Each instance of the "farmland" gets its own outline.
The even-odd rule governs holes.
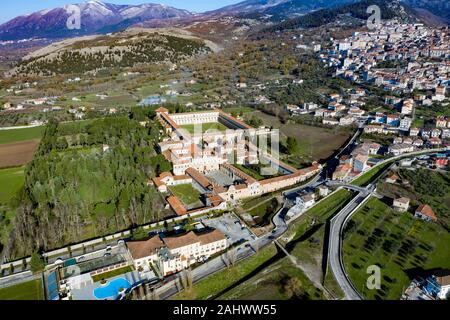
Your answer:
[[[399,299],[403,291],[413,279],[424,271],[437,268],[450,269],[450,252],[447,247],[450,242],[450,235],[441,225],[434,223],[428,223],[416,218],[410,213],[402,213],[392,210],[389,205],[378,199],[372,197],[354,216],[349,222],[344,232],[343,259],[346,270],[355,286],[367,299],[381,299],[394,300]],[[365,285],[367,278],[366,268],[372,265],[379,265],[382,275],[380,290],[368,290]]]
[[[40,139],[46,127],[42,126],[40,127],[36,127],[19,129],[9,130],[0,130],[0,144],[10,143],[15,142],[25,141],[29,140]]]
[[[39,144],[39,140],[29,140],[25,141],[4,144],[0,144],[0,168],[5,168],[19,166],[23,165],[27,163],[32,160],[34,154]]]

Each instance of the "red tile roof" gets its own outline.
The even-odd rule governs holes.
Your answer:
[[[437,219],[437,217],[430,206],[426,204],[423,204],[419,206],[419,208],[415,211],[425,216],[427,216],[431,218],[432,220],[436,221]]]
[[[187,213],[187,209],[186,209],[178,198],[174,196],[169,196],[167,199],[167,201],[171,207],[178,216],[184,215]]]
[[[175,249],[189,245],[196,244],[194,243],[199,243],[200,241],[195,233],[191,231],[191,232],[188,233],[180,236],[174,237],[170,237],[164,238],[164,242],[169,249]]]
[[[128,241],[127,246],[133,258],[134,259],[138,259],[149,256],[155,254],[157,249],[164,247],[164,243],[160,240],[159,236],[155,236],[145,241],[135,241],[129,242]]]

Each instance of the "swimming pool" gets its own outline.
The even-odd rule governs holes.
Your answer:
[[[104,299],[109,298],[116,299],[119,294],[119,290],[123,288],[126,289],[132,288],[130,282],[124,278],[118,278],[113,280],[104,286],[94,289],[93,293],[95,297],[99,300],[103,300]]]

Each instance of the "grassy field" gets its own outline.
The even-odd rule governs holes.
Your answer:
[[[249,214],[254,217],[256,216],[258,221],[257,220],[258,225],[261,225],[270,223],[271,218],[279,211],[282,205],[282,204],[278,202],[278,201],[275,197],[271,199],[264,201],[264,202],[248,211]]]
[[[293,157],[283,160],[295,166],[299,166],[299,164],[328,158],[330,156],[344,144],[349,138],[351,134],[341,131],[336,131],[332,129],[311,126],[292,123],[282,124],[277,117],[266,114],[260,111],[255,111],[245,116],[255,116],[261,119],[266,126],[270,126],[276,129],[280,129],[281,136],[280,141],[285,137],[291,136],[296,138],[299,144],[299,153]]]
[[[0,289],[0,300],[44,300],[44,293],[40,278],[39,280],[34,280],[27,282],[22,283],[5,288]]]
[[[344,237],[343,256],[345,268],[356,288],[368,299],[379,299],[394,300],[399,299],[402,293],[414,277],[426,270],[437,268],[450,269],[450,251],[448,247],[450,240],[450,234],[437,223],[428,223],[413,217],[412,213],[400,213],[392,210],[389,205],[376,198],[371,198],[353,217],[345,229]],[[368,290],[365,285],[368,277],[366,270],[369,265],[377,265],[381,267],[381,290]]]
[[[196,189],[190,184],[182,184],[180,185],[172,186],[169,188],[173,195],[179,198],[180,201],[186,206],[192,206],[197,205],[200,201],[200,196],[201,196],[200,192]]]
[[[263,180],[268,178],[270,178],[266,176],[262,176],[259,171],[255,170],[254,170],[248,166],[247,166],[240,164],[235,164],[232,166],[234,166],[248,175],[257,180]]]
[[[250,209],[256,206],[262,202],[274,197],[274,193],[269,193],[271,194],[266,194],[258,197],[250,198],[243,199],[241,207],[246,210]]]
[[[9,202],[11,199],[22,186],[24,182],[24,167],[5,169],[0,170],[0,182],[1,180],[0,189],[0,204]]]
[[[275,256],[277,252],[274,244],[261,250],[256,254],[249,258],[229,268],[214,274],[194,285],[191,289],[180,293],[172,298],[176,300],[204,300],[209,299],[223,292],[232,285],[236,284],[247,276],[248,276],[259,267]]]
[[[389,162],[374,168],[373,168],[356,179],[352,181],[352,184],[358,186],[366,186],[372,182],[380,176],[392,163],[393,162]]]
[[[187,130],[189,133],[194,134],[195,132],[195,128],[197,127],[201,129],[201,133],[203,133],[209,130],[213,129],[217,131],[226,131],[227,127],[226,126],[222,124],[217,122],[212,122],[214,123],[206,123],[194,125],[194,124],[179,126],[183,129]]]
[[[20,129],[8,130],[0,130],[0,144],[16,142],[24,141],[29,140],[40,139],[45,129],[44,125],[39,127],[36,127]]]

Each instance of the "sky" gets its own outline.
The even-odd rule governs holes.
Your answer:
[[[86,2],[85,0],[18,0],[14,1],[6,0],[1,0],[0,20],[0,24],[5,22],[17,16],[27,14],[44,9],[59,7],[68,4]],[[231,4],[240,2],[243,0],[146,0],[103,0],[103,2],[119,4],[131,4],[154,3],[161,3],[181,9],[185,9],[196,12],[201,12],[216,9]]]

